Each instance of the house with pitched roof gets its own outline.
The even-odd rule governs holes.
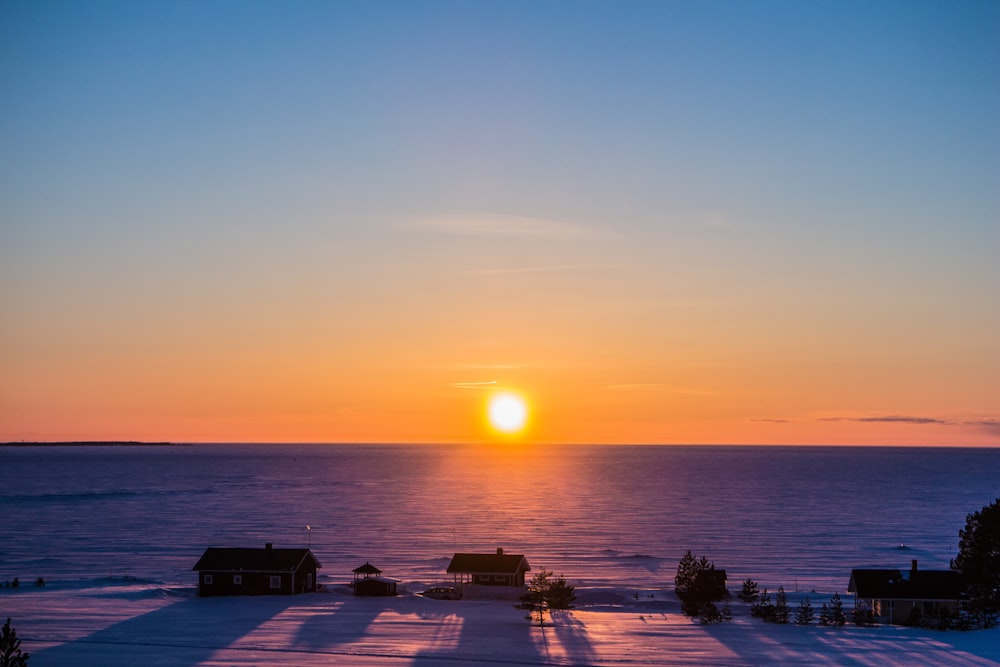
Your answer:
[[[916,622],[923,618],[934,617],[943,611],[958,612],[961,602],[966,596],[962,573],[952,570],[919,570],[917,560],[913,559],[910,570],[888,569],[853,569],[847,591],[855,595],[855,606],[870,609],[876,622],[891,624],[908,624]]]
[[[452,575],[455,583],[488,586],[522,587],[525,582],[525,573],[531,569],[524,555],[518,554],[505,554],[502,548],[498,548],[495,554],[467,553],[455,553],[447,569],[447,573]]]
[[[228,595],[283,595],[317,591],[317,570],[323,566],[308,548],[274,548],[271,542],[262,548],[208,548],[192,569],[199,572],[198,592],[201,597]]]

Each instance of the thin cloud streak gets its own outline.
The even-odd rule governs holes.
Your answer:
[[[954,425],[955,422],[935,418],[897,415],[891,415],[887,416],[861,417],[830,417],[820,418],[819,421],[835,422],[846,421],[865,423],[905,423],[921,425],[933,424],[936,425]]]
[[[608,270],[627,268],[623,265],[605,264],[581,264],[579,265],[559,265],[515,268],[487,269],[469,271],[468,274],[481,275],[498,275],[532,273],[543,273],[571,271]]]
[[[615,391],[662,391],[671,393],[697,395],[717,395],[717,391],[686,387],[680,387],[671,385],[654,383],[626,383],[622,384],[609,385],[604,389]]]
[[[449,383],[449,386],[453,388],[464,389],[481,389],[490,387],[499,384],[495,379],[490,381],[468,382],[457,382]]]
[[[416,217],[405,220],[402,225],[409,229],[434,233],[467,236],[498,236],[515,238],[564,240],[579,239],[596,239],[619,238],[618,234],[604,230],[552,219],[479,212],[468,212]]]

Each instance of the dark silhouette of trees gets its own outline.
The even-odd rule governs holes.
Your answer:
[[[30,653],[22,653],[20,648],[21,640],[17,638],[16,632],[11,626],[11,619],[8,617],[2,629],[2,634],[0,634],[0,667],[26,667],[30,656]]]
[[[968,588],[969,598],[966,609],[979,619],[979,625],[990,626],[996,622],[995,616],[1000,612],[1000,498],[978,511],[967,515],[965,527],[959,531],[959,552],[951,564],[952,569],[960,571]]]
[[[814,612],[808,596],[801,601],[797,610],[795,623],[798,625],[811,625],[814,619]]]
[[[719,610],[714,603],[728,598],[729,594],[725,587],[724,572],[716,570],[714,564],[705,557],[696,558],[689,549],[679,562],[675,578],[675,593],[681,600],[682,613],[691,617],[699,617],[703,623],[714,623],[721,622],[727,614],[731,617],[731,613],[727,609],[725,614]]]
[[[527,592],[520,599],[520,603],[517,607],[528,612],[526,618],[530,621],[537,619],[540,628],[544,626],[545,614],[555,610],[571,609],[576,598],[574,587],[568,584],[562,576],[557,579],[552,579],[552,572],[548,571],[543,568],[532,579],[529,583]]]
[[[748,604],[752,605],[756,603],[760,595],[758,583],[748,578],[743,582],[741,590],[738,596],[740,600]]]
[[[773,622],[780,624],[785,624],[789,623],[790,617],[790,609],[788,605],[788,598],[783,586],[779,586],[778,590],[775,597],[775,602],[773,614]]]
[[[842,601],[838,593],[833,594],[829,608],[830,618],[830,625],[837,627],[842,627],[846,624],[847,618],[846,614],[844,610]]]

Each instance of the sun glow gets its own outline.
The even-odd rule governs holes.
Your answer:
[[[495,429],[505,433],[516,433],[523,429],[527,420],[528,412],[526,404],[519,396],[508,393],[503,393],[495,396],[490,400],[488,410],[489,421]]]

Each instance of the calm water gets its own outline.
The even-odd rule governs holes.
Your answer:
[[[168,586],[194,586],[192,566],[206,546],[305,546],[308,542],[324,565],[321,581],[348,581],[352,569],[368,560],[405,583],[426,583],[445,579],[444,569],[454,550],[524,553],[534,568],[547,567],[581,586],[651,589],[671,586],[677,561],[688,548],[728,570],[732,585],[749,576],[770,587],[844,591],[852,566],[907,566],[914,557],[926,568],[947,568],[967,514],[1000,497],[1000,449],[545,446],[541,447],[200,445],[180,447],[108,447],[0,448],[0,579],[45,577],[52,585],[79,585],[96,578],[129,576]]]

